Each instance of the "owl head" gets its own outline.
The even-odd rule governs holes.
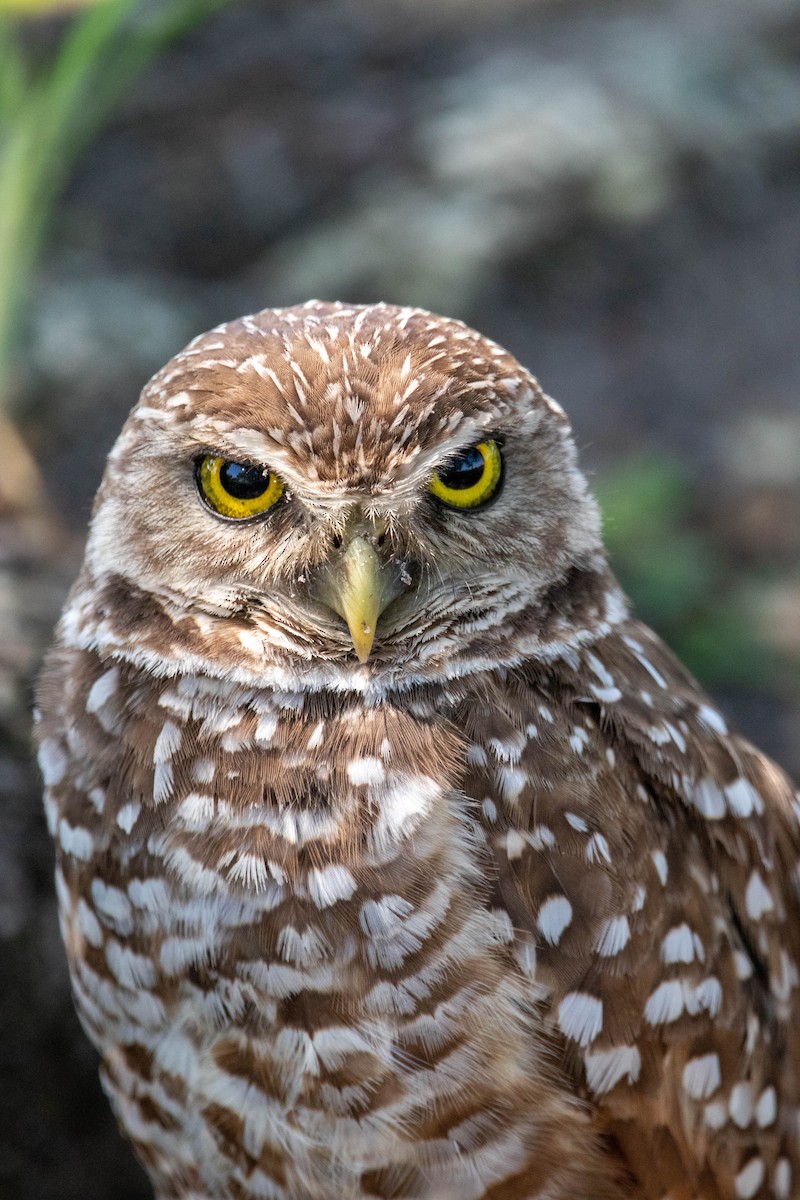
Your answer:
[[[617,618],[621,604],[602,551],[597,510],[579,468],[565,413],[507,351],[459,322],[409,308],[314,303],[261,312],[201,334],[147,384],[110,455],[96,503],[80,590],[93,609],[66,615],[84,630],[83,638],[132,660],[150,653],[142,631],[160,639],[151,659],[162,669],[239,672],[243,678],[363,686],[377,679],[423,679],[517,661],[525,654],[553,655]]]

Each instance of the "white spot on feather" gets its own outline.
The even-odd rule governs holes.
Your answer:
[[[213,781],[216,770],[215,765],[213,760],[209,758],[198,758],[194,763],[192,767],[192,777],[195,782],[202,783],[209,783]]]
[[[40,770],[46,786],[54,786],[61,782],[67,769],[68,760],[64,749],[60,743],[52,739],[44,739],[39,748],[38,759]]]
[[[86,702],[86,711],[95,714],[103,707],[116,690],[119,682],[119,668],[115,666],[108,670],[95,681],[88,694]]]
[[[651,994],[646,1003],[644,1011],[644,1015],[649,1024],[655,1025],[669,1023],[676,1020],[683,1014],[685,1005],[684,998],[684,985],[682,981],[676,979],[662,982]]]
[[[573,913],[572,906],[566,896],[556,895],[549,898],[540,906],[537,918],[537,925],[544,939],[551,945],[557,945],[564,931],[572,921]]]
[[[168,938],[162,943],[159,955],[160,965],[167,975],[182,975],[192,968],[202,965],[206,965],[212,957],[212,950],[207,939],[198,937],[190,938],[182,938],[177,936]]]
[[[307,886],[309,894],[313,902],[320,908],[327,908],[341,900],[348,900],[353,895],[357,888],[357,883],[349,869],[341,865],[334,864],[320,869],[315,868],[308,872]]]
[[[141,812],[141,805],[139,801],[130,801],[121,807],[116,816],[116,823],[125,833],[130,834]]]
[[[307,745],[307,749],[317,749],[322,743],[324,735],[324,721],[318,722],[308,740]]]
[[[266,746],[271,743],[278,726],[278,718],[272,713],[262,713],[258,720],[254,734],[254,739],[260,746]]]
[[[155,974],[153,964],[149,958],[135,953],[115,939],[110,939],[106,946],[105,957],[110,970],[121,986],[132,989],[151,988],[155,986]]]
[[[710,976],[693,988],[687,984],[686,993],[686,1008],[690,1015],[695,1015],[699,1012],[705,1010],[712,1018],[717,1015],[721,1007],[723,995],[721,984],[716,977]]]
[[[641,1056],[637,1047],[632,1045],[622,1045],[606,1050],[586,1052],[585,1063],[587,1084],[591,1091],[597,1095],[604,1095],[625,1077],[630,1085],[638,1080],[641,1069]]]
[[[557,845],[557,840],[553,832],[548,826],[542,825],[538,825],[533,828],[531,832],[527,837],[529,844],[536,850],[541,850],[545,848],[552,848]]]
[[[473,743],[468,747],[466,757],[468,763],[479,767],[487,765],[487,756],[485,750],[480,746]]]
[[[748,881],[745,894],[745,902],[747,914],[754,921],[760,920],[765,914],[773,909],[774,905],[771,894],[758,870],[753,870]]]
[[[100,879],[95,879],[91,886],[91,894],[95,908],[105,923],[124,936],[129,935],[133,929],[133,920],[132,907],[129,899],[120,889],[106,884]]]
[[[520,759],[521,753],[524,748],[524,739],[520,737],[516,740],[496,738],[489,739],[488,745],[497,759],[500,761],[512,764],[518,763]]]
[[[155,743],[153,753],[153,760],[154,764],[169,762],[175,753],[179,749],[182,738],[182,730],[173,722],[168,720],[164,724]]]
[[[518,798],[528,781],[526,772],[520,769],[509,766],[502,766],[498,772],[500,788],[504,798],[512,802]]]
[[[754,968],[751,960],[747,954],[737,949],[734,953],[734,962],[737,978],[744,981],[752,977]]]
[[[181,823],[191,830],[200,832],[206,830],[214,819],[215,809],[215,802],[213,796],[196,792],[190,792],[181,802],[177,810],[177,817]]]
[[[701,723],[714,732],[722,736],[726,735],[728,732],[727,724],[719,712],[707,705],[701,705],[698,709],[697,716]]]
[[[691,963],[696,957],[702,961],[704,957],[702,944],[697,936],[685,922],[670,930],[663,940],[661,946],[661,957],[664,964]]]
[[[612,862],[610,851],[607,840],[603,834],[596,832],[590,837],[585,848],[585,856],[588,862],[599,862],[603,861],[608,864]]]
[[[748,817],[755,813],[762,814],[764,810],[764,803],[762,797],[753,785],[742,777],[725,787],[724,791],[726,800],[731,811],[739,817]]]
[[[661,882],[662,886],[666,885],[668,877],[668,866],[666,857],[662,850],[656,850],[651,853],[652,859]]]
[[[585,655],[585,660],[587,664],[603,686],[609,688],[616,687],[614,678],[600,660],[594,653],[587,651]]]
[[[198,1053],[196,1046],[185,1034],[182,1026],[175,1025],[171,1027],[167,1026],[168,1031],[156,1044],[154,1055],[155,1062],[161,1069],[182,1079],[192,1079],[197,1071]]]
[[[387,936],[401,928],[403,921],[415,911],[412,903],[398,894],[388,894],[376,900],[366,900],[362,906],[359,921],[363,931],[370,936]]]
[[[350,781],[354,786],[362,786],[379,783],[385,778],[385,769],[381,760],[376,757],[363,757],[352,760],[347,767],[347,774]]]
[[[509,829],[506,834],[505,840],[506,854],[509,860],[513,860],[521,857],[525,849],[526,843],[521,833],[515,829]]]
[[[711,820],[718,820],[726,816],[727,808],[725,797],[722,791],[712,779],[704,778],[688,789],[689,797],[694,805],[705,818]]]
[[[577,727],[569,738],[569,743],[573,751],[578,755],[582,755],[585,748],[589,743],[589,737],[587,731],[581,727]]]
[[[792,989],[798,987],[800,981],[797,966],[785,951],[781,949],[779,957],[781,970],[773,972],[770,981],[770,988],[773,995],[782,1006],[789,1000]]]
[[[173,783],[173,769],[172,764],[168,762],[157,763],[154,770],[153,799],[156,804],[162,803],[169,799],[172,793]]]
[[[532,980],[536,980],[537,962],[537,957],[536,948],[531,940],[523,940],[518,937],[514,952],[515,961],[524,975]]]
[[[263,890],[270,882],[270,877],[265,860],[257,854],[245,853],[238,856],[235,862],[229,869],[227,873],[230,880],[234,880],[241,883],[247,888],[257,892]]]
[[[87,942],[95,948],[99,948],[103,944],[104,936],[98,920],[83,898],[78,901],[77,915],[79,927]]]
[[[741,1200],[751,1200],[759,1190],[765,1178],[765,1166],[762,1157],[754,1156],[738,1173],[735,1178],[736,1196]]]
[[[586,832],[589,830],[585,820],[578,815],[571,812],[565,812],[564,815],[566,821],[572,828],[579,832]]]
[[[289,925],[281,928],[276,941],[276,949],[279,956],[287,962],[302,968],[309,968],[319,964],[330,955],[330,946],[325,937],[318,929],[307,925],[300,933],[294,926]]]
[[[378,796],[374,801],[380,811],[373,836],[379,845],[388,845],[411,833],[430,810],[434,801],[441,793],[441,789],[434,779],[426,775],[413,776],[402,773],[395,777],[390,776],[392,782],[378,791]]]
[[[89,790],[87,797],[92,806],[97,814],[100,815],[104,812],[107,796],[105,789],[98,787],[94,787]]]
[[[510,945],[514,942],[516,935],[514,927],[510,916],[504,908],[492,908],[490,911],[492,939],[502,944]]]
[[[712,1129],[718,1130],[724,1127],[727,1122],[727,1110],[724,1104],[720,1101],[715,1101],[705,1105],[704,1114],[705,1123]]]
[[[58,841],[63,852],[81,861],[88,861],[94,853],[94,839],[89,830],[83,827],[70,825],[65,818],[61,818],[58,823]]]
[[[667,690],[668,686],[667,682],[664,677],[652,664],[646,656],[643,648],[639,642],[634,639],[627,636],[623,636],[624,643],[633,651],[636,658],[641,665],[662,689]]]
[[[680,731],[673,725],[669,722],[664,722],[664,728],[672,741],[677,747],[681,754],[684,754],[687,748],[685,739]]]
[[[779,1159],[775,1166],[774,1177],[774,1192],[777,1200],[790,1200],[792,1181],[792,1171],[790,1163],[788,1159],[784,1157]]]
[[[772,1125],[776,1121],[777,1115],[777,1098],[776,1089],[770,1085],[763,1090],[757,1102],[755,1111],[756,1121],[760,1128],[766,1128]]]
[[[721,1084],[721,1072],[719,1058],[715,1052],[691,1059],[687,1062],[683,1071],[683,1088],[694,1100],[705,1100],[714,1094]]]
[[[136,907],[152,913],[162,914],[168,910],[172,900],[171,893],[164,879],[156,878],[149,878],[143,880],[135,879],[130,882],[127,889],[132,904]]]
[[[748,1082],[739,1082],[731,1090],[729,1102],[729,1110],[732,1121],[740,1128],[744,1129],[748,1127],[753,1117],[754,1101],[752,1085]]]
[[[597,953],[604,957],[611,957],[621,952],[629,944],[631,933],[628,918],[624,915],[606,920],[601,927],[595,946]]]
[[[564,1035],[574,1040],[584,1047],[590,1044],[602,1031],[603,1013],[602,1000],[583,992],[570,992],[561,1001],[558,1011],[558,1024]]]

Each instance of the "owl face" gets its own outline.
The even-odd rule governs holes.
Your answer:
[[[600,606],[604,567],[596,510],[578,470],[566,416],[507,352],[461,324],[417,310],[313,304],[294,309],[267,311],[196,338],[148,384],[112,452],[96,504],[86,566],[98,584],[114,582],[117,609],[130,582],[129,604],[156,603],[170,620],[210,641],[214,630],[238,630],[240,653],[263,668],[276,662],[300,672],[330,664],[339,672],[371,674],[432,664],[459,652],[497,656],[512,630],[547,611],[544,600],[551,592],[563,617],[575,604]]]

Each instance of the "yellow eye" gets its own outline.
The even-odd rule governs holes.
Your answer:
[[[431,480],[430,490],[435,497],[449,507],[460,509],[472,509],[483,505],[495,495],[502,480],[503,462],[498,444],[493,440],[487,440],[468,448],[449,461]]]
[[[241,520],[260,515],[275,505],[283,493],[284,487],[281,478],[265,468],[240,463],[207,454],[198,460],[195,473],[198,488],[204,501],[217,513],[227,518]]]

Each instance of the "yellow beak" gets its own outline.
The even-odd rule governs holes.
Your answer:
[[[372,650],[378,618],[391,601],[397,597],[403,589],[396,572],[384,564],[371,543],[361,535],[348,538],[342,556],[334,563],[327,566],[317,581],[315,591],[318,598],[347,622],[356,655],[361,663],[366,662]]]
[[[373,547],[364,538],[354,537],[347,546],[344,556],[339,593],[340,613],[347,622],[357,657],[362,664],[368,659],[373,644],[377,620],[385,604],[383,600],[381,563]]]

